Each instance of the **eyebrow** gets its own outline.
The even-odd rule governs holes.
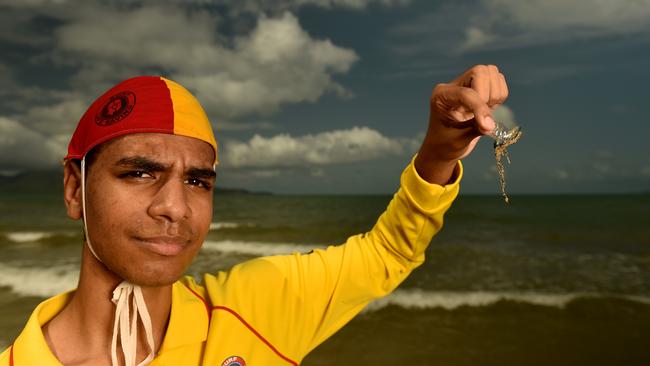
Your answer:
[[[122,158],[115,163],[115,166],[142,170],[150,172],[161,172],[169,170],[169,166],[142,156],[134,156]],[[194,178],[211,179],[216,177],[216,173],[213,169],[207,168],[191,167],[186,170],[185,175]]]
[[[191,177],[205,179],[212,179],[216,178],[216,173],[213,169],[201,168],[193,168],[195,167],[188,169],[186,175]]]

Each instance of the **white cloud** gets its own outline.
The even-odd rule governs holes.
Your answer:
[[[592,73],[601,72],[605,70],[604,66],[596,65],[569,63],[564,62],[561,64],[541,64],[534,67],[534,72],[519,73],[516,78],[517,83],[522,84],[533,84],[542,82],[546,82],[565,79],[581,73]]]
[[[636,180],[650,177],[650,165],[644,164],[639,165],[631,160],[618,157],[616,153],[606,149],[600,148],[593,151],[585,151],[585,156],[581,159],[588,159],[585,161],[567,157],[560,166],[550,169],[550,177],[559,180],[566,180],[588,182],[603,182],[608,181],[621,183],[627,180]]]
[[[221,120],[216,120],[218,121],[213,121],[215,125],[215,131],[233,131],[256,130],[267,130],[277,128],[273,123],[263,121],[259,122],[245,122],[241,121]]]
[[[375,4],[383,6],[400,6],[408,4],[413,0],[151,0],[147,1],[139,0],[123,0],[123,4],[131,3],[132,5],[139,4],[168,3],[180,5],[198,4],[207,6],[212,5],[223,6],[236,9],[240,11],[261,12],[276,9],[284,10],[296,8],[307,5],[312,5],[326,8],[343,7],[341,8],[363,9],[371,5]],[[48,5],[58,5],[68,3],[75,3],[75,1],[63,0],[3,0],[2,5],[17,8],[47,6]],[[77,4],[83,1],[76,1]]]
[[[220,118],[231,118],[251,114],[267,114],[275,111],[282,105],[288,103],[314,102],[328,91],[344,96],[350,93],[331,77],[336,74],[346,73],[358,58],[354,51],[336,46],[330,40],[315,40],[302,29],[296,17],[287,11],[277,18],[260,16],[256,27],[249,33],[226,42],[217,33],[217,18],[207,13],[188,13],[169,6],[154,6],[126,11],[107,7],[90,7],[80,11],[77,18],[57,30],[58,42],[58,59],[73,60],[80,63],[81,69],[75,78],[77,87],[89,85],[106,87],[106,74],[118,79],[136,74],[147,68],[167,70],[171,78],[193,90],[211,115]]]
[[[340,8],[358,10],[362,10],[371,5],[378,5],[387,7],[394,6],[400,6],[409,4],[412,0],[177,0],[172,2],[181,3],[195,2],[204,5],[219,5],[227,7],[231,14],[237,14],[245,12],[253,13],[274,12],[281,12],[285,10],[292,10],[304,6],[315,6],[325,8]]]
[[[557,169],[552,172],[552,175],[555,179],[560,180],[566,180],[570,178],[570,174],[567,170],[563,169]]]
[[[262,168],[279,167],[300,167],[341,163],[348,163],[374,159],[388,155],[397,155],[402,154],[405,148],[403,143],[398,140],[389,138],[376,131],[366,127],[356,127],[346,130],[338,130],[294,137],[288,134],[281,134],[267,138],[256,134],[247,142],[226,142],[222,157],[226,165],[234,167],[258,167]]]
[[[410,0],[295,0],[294,3],[298,5],[311,4],[319,6],[328,8],[333,7],[346,7],[350,8],[361,9],[365,8],[371,4],[379,4],[385,6],[403,5],[407,4],[411,2]]]
[[[136,7],[118,6],[114,3],[78,2],[61,5],[55,1],[33,1],[41,5],[27,12],[28,4],[14,4],[23,20],[11,23],[15,29],[38,14],[62,21],[52,34],[42,39],[50,39],[50,46],[42,48],[46,54],[39,55],[41,61],[46,58],[76,71],[68,81],[72,91],[44,89],[36,86],[22,86],[12,78],[14,66],[0,64],[1,80],[6,88],[1,89],[5,122],[9,120],[55,144],[66,144],[78,120],[93,99],[117,81],[139,74],[162,73],[188,87],[198,97],[219,131],[274,128],[269,122],[240,123],[241,116],[266,115],[289,103],[316,102],[325,92],[348,98],[352,93],[334,80],[334,75],[347,73],[359,56],[352,50],[337,46],[327,39],[314,39],[301,27],[297,18],[288,11],[272,17],[259,14],[257,23],[245,32],[227,36],[219,32],[219,16],[204,10],[190,11],[182,6],[164,2],[146,2]],[[8,158],[20,153],[7,150]]]
[[[447,54],[456,54],[478,50],[511,48],[615,35],[646,34],[650,32],[650,0],[532,0],[528,1],[510,0],[479,0],[475,2],[447,1],[437,6],[435,11],[422,14],[392,28],[391,32],[398,37],[396,44],[391,47],[395,52],[404,55],[411,55],[433,50]]]
[[[461,46],[461,50],[478,49],[488,46],[493,47],[512,47],[557,41],[642,32],[647,34],[650,24],[650,0],[622,0],[618,1],[600,0],[534,0],[528,1],[506,0],[483,0],[475,13],[471,15],[464,42]]]
[[[4,6],[21,8],[24,7],[37,7],[46,5],[50,5],[55,4],[53,5],[63,4],[67,2],[64,0],[4,0],[2,4]]]
[[[64,134],[70,137],[82,115],[88,107],[89,102],[82,97],[75,94],[71,93],[55,104],[35,106],[21,114],[14,117],[18,119],[29,128],[47,135],[60,134]]]
[[[344,88],[332,79],[332,74],[345,73],[358,58],[354,51],[335,46],[328,40],[313,40],[300,26],[296,17],[286,12],[281,18],[260,18],[257,28],[248,37],[236,39],[234,50],[225,50],[223,58],[225,62],[206,68],[202,73],[178,73],[179,80],[193,87],[201,101],[206,104],[209,111],[224,117],[234,117],[252,113],[265,114],[275,111],[284,103],[316,102],[326,91],[332,91],[342,96],[347,96]]]
[[[596,150],[594,153],[595,156],[600,159],[610,159],[615,155],[610,150],[603,148]]]
[[[598,173],[602,175],[607,175],[611,173],[612,172],[612,168],[611,167],[608,163],[600,161],[592,161],[591,164],[594,170]]]
[[[24,126],[18,122],[4,117],[0,117],[0,165],[4,170],[19,169],[23,169],[26,167],[36,167],[40,168],[52,166],[61,160],[65,153],[65,145],[55,138],[49,138]]]
[[[514,113],[511,108],[504,104],[500,104],[493,112],[492,115],[495,121],[501,124],[510,129],[519,125],[515,118]]]
[[[4,63],[0,61],[0,82],[3,86],[2,90],[3,89],[0,93],[5,94],[7,93],[7,88],[11,88],[15,86],[15,81],[12,75],[11,74],[11,68]]]
[[[650,177],[650,165],[644,165],[640,170],[640,172],[641,176],[648,177]]]
[[[484,171],[482,176],[485,181],[494,181],[497,177],[498,172],[497,169],[496,164],[492,164]]]
[[[514,23],[527,30],[553,31],[572,29],[579,31],[583,29],[604,30],[608,32],[623,32],[641,30],[643,26],[647,25],[650,19],[650,0],[620,0],[616,1],[604,0],[574,0],[570,1],[556,0],[530,0],[525,2],[513,0],[483,0],[484,5],[495,14],[501,14],[510,19]]]
[[[461,51],[471,49],[478,46],[481,46],[494,40],[495,37],[484,30],[476,26],[471,26],[465,30],[465,39],[463,43],[460,48]]]

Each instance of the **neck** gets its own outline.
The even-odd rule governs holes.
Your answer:
[[[94,257],[85,244],[83,250],[80,277],[78,287],[70,301],[62,311],[43,328],[47,342],[56,357],[65,364],[70,363],[81,363],[85,360],[110,360],[110,349],[116,308],[112,301],[113,291],[123,280],[111,271]],[[151,287],[141,286],[143,294],[152,323],[154,343],[154,353],[157,352],[164,338],[171,309],[172,285],[157,287]],[[146,356],[148,349],[144,329],[140,326],[138,333],[138,361]],[[81,355],[79,350],[84,350],[85,355]]]

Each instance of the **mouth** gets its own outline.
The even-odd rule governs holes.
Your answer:
[[[179,254],[185,247],[189,245],[190,241],[182,237],[176,236],[157,236],[155,237],[135,237],[136,240],[146,249],[157,254],[164,256],[174,256]]]

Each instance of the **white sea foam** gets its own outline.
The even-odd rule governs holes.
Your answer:
[[[214,222],[210,224],[209,228],[210,230],[231,229],[237,228],[243,226],[251,226],[253,225],[247,223],[241,224],[243,223],[227,222]]]
[[[208,251],[216,251],[227,254],[242,254],[256,256],[262,256],[286,254],[297,252],[305,253],[317,248],[322,248],[322,246],[310,246],[297,244],[285,243],[254,242],[248,241],[241,241],[226,240],[222,241],[205,241],[203,245],[203,250]]]
[[[463,307],[478,307],[489,306],[504,300],[549,307],[563,308],[572,301],[581,298],[618,298],[645,304],[650,304],[650,297],[646,296],[602,293],[557,293],[523,292],[473,291],[464,292],[438,291],[426,291],[419,289],[399,289],[386,297],[377,300],[371,303],[365,308],[363,312],[373,312],[390,305],[398,306],[407,309],[427,309],[440,308],[448,310],[453,310]],[[27,268],[0,264],[0,287],[8,287],[14,292],[23,296],[30,296],[49,297],[76,287],[78,279],[78,267],[74,265],[62,265],[49,267]],[[208,250],[213,250],[229,253],[241,253],[253,255],[270,255],[309,251],[313,247],[291,244],[278,244],[227,241],[223,242],[206,242]]]
[[[19,243],[37,242],[43,239],[47,239],[56,235],[75,236],[75,232],[65,231],[25,231],[23,232],[8,232],[4,234],[8,239],[14,242]]]
[[[49,297],[76,287],[78,280],[78,267],[73,265],[31,268],[27,268],[11,266],[0,263],[0,287],[8,287],[14,292],[23,296],[32,296]]]
[[[56,234],[53,232],[11,232],[4,234],[8,239],[14,242],[20,243],[27,242],[35,242],[47,238],[54,236]]]
[[[409,309],[421,309],[440,308],[448,310],[453,310],[464,306],[473,307],[489,306],[503,300],[515,301],[535,305],[563,308],[572,301],[579,298],[598,298],[609,297],[629,300],[646,304],[650,304],[650,297],[633,295],[626,295],[599,293],[571,293],[561,294],[529,292],[500,292],[480,291],[466,292],[426,291],[418,289],[398,289],[391,294],[373,302],[365,308],[363,312],[372,312],[383,308],[389,305],[393,305]]]

